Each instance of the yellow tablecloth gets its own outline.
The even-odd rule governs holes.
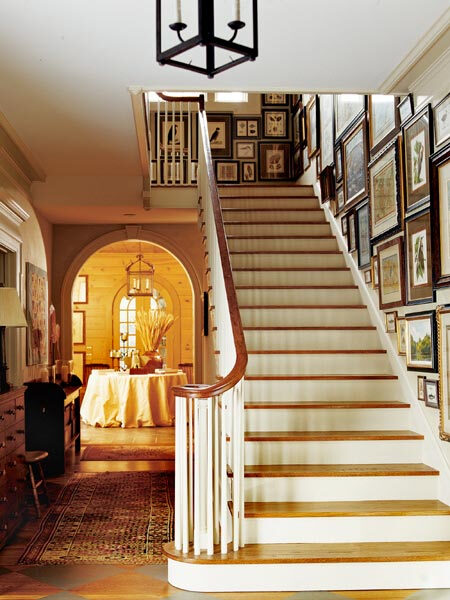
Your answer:
[[[172,386],[187,384],[187,379],[185,373],[181,372],[166,374],[153,374],[131,375],[124,373],[103,371],[99,370],[91,373],[83,400],[80,413],[84,422],[92,426],[111,427],[136,427],[169,426],[174,424],[174,399],[171,390]]]

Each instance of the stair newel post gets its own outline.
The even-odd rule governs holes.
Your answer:
[[[185,400],[182,398],[177,396],[175,399],[175,504],[174,527],[174,538],[175,548],[180,551],[182,547],[181,538],[181,513],[182,499],[181,471],[180,467],[181,463],[180,431],[181,423],[181,403]]]
[[[175,402],[175,509],[175,545],[177,549],[187,553],[189,544],[189,531],[188,490],[189,484],[188,479],[187,448],[187,426],[186,399],[182,397],[176,397]]]
[[[181,475],[182,497],[182,549],[184,553],[187,553],[189,549],[189,519],[188,506],[189,496],[188,492],[189,488],[188,477],[188,457],[187,434],[187,413],[186,398],[183,398],[181,405],[181,425],[180,432],[181,462]]]
[[[194,464],[194,554],[199,556],[200,552],[200,475],[200,428],[199,409],[200,399],[196,398],[194,400],[194,447],[195,451]]]
[[[188,398],[188,436],[189,452],[188,475],[189,487],[188,491],[189,497],[189,540],[193,540],[194,522],[194,492],[193,488],[194,482],[194,456],[193,433],[193,402],[192,398]]]

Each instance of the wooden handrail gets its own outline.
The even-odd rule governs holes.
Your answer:
[[[197,97],[174,97],[161,93],[157,94],[162,100],[173,102],[196,102],[199,107],[199,124],[204,148],[207,174],[210,191],[220,256],[224,278],[236,355],[235,363],[231,371],[218,382],[211,385],[200,385],[192,384],[184,386],[177,386],[172,389],[176,396],[188,398],[208,398],[220,395],[232,388],[244,377],[248,359],[246,345],[233,278],[228,247],[217,185],[215,177],[208,131],[204,97],[203,93]]]

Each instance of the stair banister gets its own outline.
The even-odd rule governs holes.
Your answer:
[[[174,387],[176,410],[175,520],[175,548],[187,553],[191,543],[197,556],[205,549],[208,554],[213,554],[215,545],[220,544],[220,553],[225,554],[244,545],[243,525],[244,519],[244,413],[243,380],[247,363],[247,352],[234,283],[218,190],[214,173],[203,94],[197,97],[173,97],[159,92],[160,97],[166,101],[197,102],[199,109],[199,164],[198,181],[213,296],[219,371],[223,376],[214,384],[197,384]],[[231,519],[229,507],[230,499],[233,507]]]

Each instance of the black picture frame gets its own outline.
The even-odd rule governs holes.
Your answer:
[[[367,199],[355,208],[356,218],[356,232],[357,244],[358,266],[359,269],[364,269],[370,266],[371,262],[370,224],[370,213],[369,200]]]
[[[369,191],[368,184],[368,174],[367,170],[369,153],[368,150],[367,121],[365,114],[346,135],[342,139],[342,159],[344,190],[346,209],[355,205],[367,195]],[[352,160],[349,159],[352,155]]]
[[[439,384],[439,380],[424,378],[424,397],[425,405],[432,408],[439,409],[440,407]]]
[[[409,94],[403,98],[399,100],[398,104],[399,118],[402,127],[414,114],[414,103],[412,94]]]
[[[392,140],[400,132],[400,120],[398,106],[399,97],[391,95],[371,95],[368,98],[369,124],[369,134],[370,152],[371,156],[374,156]],[[393,119],[390,121],[391,125],[389,128],[385,126],[382,136],[378,139],[374,139],[375,133],[374,128],[374,124],[377,107],[376,109],[377,103],[374,99],[375,96],[379,98],[378,102],[381,106],[382,99],[386,99],[389,98],[389,100],[385,100],[385,104],[392,102],[393,107]]]
[[[257,165],[256,161],[243,161],[241,164],[241,183],[251,183],[256,182],[257,176]]]
[[[240,162],[237,160],[223,160],[219,159],[214,161],[214,166],[215,170],[216,180],[218,184],[238,184],[240,181]],[[233,177],[229,175],[224,176],[224,170],[226,166],[230,167],[234,167],[235,176]]]
[[[306,127],[308,151],[309,157],[310,159],[318,153],[320,149],[320,103],[318,95],[313,95],[308,102],[306,106]]]
[[[213,158],[231,158],[233,149],[232,144],[232,133],[233,113],[214,113],[208,112],[207,118],[211,149],[211,154]],[[215,139],[214,136],[216,133],[220,134]],[[220,140],[217,145],[215,148],[216,140]]]
[[[259,142],[259,179],[264,181],[277,180],[290,180],[291,146],[290,142],[280,142],[276,143],[266,142]]]
[[[234,136],[236,140],[243,140],[247,139],[252,140],[256,140],[260,139],[261,135],[261,116],[238,115],[240,116],[234,116],[233,120],[234,128]]]
[[[273,109],[268,108],[262,109],[262,128],[263,130],[262,137],[270,139],[288,139],[290,134],[290,114],[289,109],[286,109],[274,107]],[[279,132],[277,131],[281,124],[282,128]]]
[[[429,207],[422,210],[406,217],[405,222],[405,267],[406,301],[406,305],[412,305],[435,302],[434,277],[434,267],[432,257],[431,222],[431,217]],[[423,260],[422,266],[426,279],[426,283],[418,283],[414,286],[414,280],[419,281],[423,274],[417,272],[420,265],[416,264]],[[425,243],[423,240],[425,236]]]
[[[430,195],[431,218],[432,257],[433,261],[435,285],[438,288],[450,286],[450,265],[442,265],[445,258],[445,252],[441,254],[441,246],[450,246],[450,236],[448,232],[448,225],[450,222],[450,209],[445,214],[441,207],[448,208],[449,198],[441,198],[440,193],[439,171],[442,167],[449,169],[450,157],[450,144],[431,157],[430,162],[431,196]]]
[[[284,106],[288,107],[290,103],[290,94],[285,93],[273,92],[265,93],[261,94],[261,106]]]
[[[332,165],[327,165],[320,173],[319,179],[320,179],[321,198],[321,202],[331,201],[335,199],[336,191],[334,172]]]

